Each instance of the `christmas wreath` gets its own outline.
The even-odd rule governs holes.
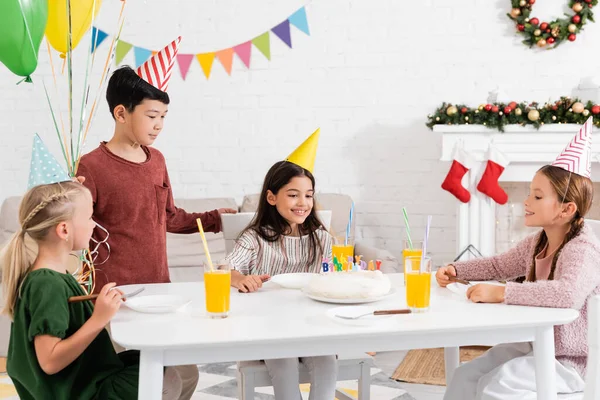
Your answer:
[[[505,125],[516,124],[524,126],[531,125],[537,128],[545,124],[583,124],[591,113],[594,118],[594,126],[600,126],[600,106],[589,101],[585,104],[576,98],[562,97],[559,101],[546,103],[542,105],[534,102],[530,103],[521,102],[482,104],[477,107],[472,108],[462,104],[443,103],[433,114],[428,115],[428,121],[426,125],[431,129],[436,125],[462,125],[477,124],[486,126],[491,129],[497,129],[503,133]]]
[[[588,20],[594,22],[592,8],[597,5],[598,0],[569,0],[568,5],[575,13],[575,15],[565,14],[567,18],[558,18],[550,22],[540,22],[538,18],[531,17],[532,8],[536,0],[511,0],[512,5],[512,9],[508,15],[516,24],[517,31],[526,36],[523,42],[530,47],[536,45],[541,48],[555,48],[561,43],[566,40],[575,41],[578,33],[581,31]]]

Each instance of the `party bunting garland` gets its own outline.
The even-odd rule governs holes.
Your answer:
[[[246,67],[250,68],[252,45],[269,60],[271,60],[270,35],[273,34],[290,48],[292,48],[292,39],[290,29],[290,24],[307,35],[310,34],[305,7],[303,6],[282,22],[271,29],[247,41],[232,47],[210,52],[191,54],[177,54],[177,62],[182,77],[185,81],[194,58],[198,61],[205,76],[209,79],[215,59],[218,60],[228,75],[231,75],[234,53]],[[118,65],[133,48],[136,68],[143,64],[146,60],[157,52],[137,46],[119,39],[116,45],[115,63]],[[94,26],[92,34],[95,39],[91,52],[94,52],[110,34]]]

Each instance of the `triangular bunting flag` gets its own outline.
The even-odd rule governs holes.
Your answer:
[[[49,151],[37,133],[35,134],[33,144],[29,178],[28,185],[28,190],[35,186],[60,182],[70,181],[71,179],[62,167]]]
[[[269,60],[270,60],[270,44],[269,33],[268,31],[256,37],[257,38],[252,39],[252,42],[263,55]]]
[[[228,74],[229,75],[231,75],[232,65],[233,60],[234,48],[228,48],[230,49],[226,49],[216,52],[215,55],[219,60],[222,65]]]
[[[134,50],[135,64],[136,68],[138,68],[143,64],[152,56],[152,52],[150,50],[134,46]]]
[[[292,45],[290,33],[290,25],[289,20],[285,20],[285,21],[281,23],[273,28],[272,27],[272,32],[280,39],[289,47],[292,48]]]
[[[185,80],[192,62],[195,55],[191,54],[179,54],[176,56],[180,70],[183,80]]]
[[[108,34],[105,32],[96,28],[97,27],[92,27],[92,43],[91,52],[93,53],[98,46],[108,37]]]
[[[248,68],[250,67],[251,51],[251,47],[252,43],[253,42],[250,41],[243,43],[234,47],[233,48],[234,52],[237,54],[240,59],[246,66]]]
[[[215,57],[215,53],[202,53],[196,55],[197,58],[207,79],[209,78],[213,62]]]
[[[288,18],[289,23],[308,35],[310,35],[309,27],[308,25],[305,7],[302,7]]]
[[[116,51],[115,60],[116,64],[119,64],[127,54],[130,50],[132,48],[132,44],[119,40],[117,43],[116,47]]]

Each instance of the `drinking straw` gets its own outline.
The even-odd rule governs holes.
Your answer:
[[[428,215],[423,244],[422,255],[421,265],[423,265],[427,250],[428,241],[432,216]]]
[[[348,243],[350,235],[351,228],[353,220],[354,207],[354,203],[353,201],[350,209],[348,225],[347,224],[345,239],[345,246],[348,246]]]
[[[409,247],[412,251],[413,247],[413,245],[412,240],[410,234],[410,230],[407,212],[406,209],[406,207],[403,207],[402,210],[404,218],[405,226]]]
[[[214,273],[214,269],[210,254],[205,236],[201,220],[202,219],[198,218],[196,219],[199,231],[203,244],[208,263],[212,273],[213,271]]]

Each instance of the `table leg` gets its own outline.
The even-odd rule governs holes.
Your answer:
[[[535,362],[535,372],[537,392],[537,398],[540,400],[554,400],[558,399],[555,378],[556,380],[555,354],[554,331],[553,326],[536,328],[535,335],[535,340],[533,343]]]
[[[460,362],[460,356],[459,347],[444,347],[445,371],[446,385],[449,385],[453,376],[455,369],[459,366]]]
[[[163,353],[159,350],[142,350],[140,353],[140,369],[139,376],[138,399],[151,400],[162,400],[163,380]]]

